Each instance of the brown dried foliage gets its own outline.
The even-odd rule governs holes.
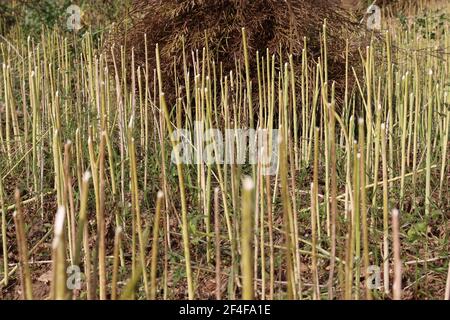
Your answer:
[[[264,56],[268,48],[272,54],[280,53],[285,62],[288,54],[292,54],[299,72],[305,40],[310,63],[311,77],[315,69],[315,63],[321,58],[323,23],[327,20],[327,39],[329,80],[336,82],[337,101],[342,100],[345,84],[345,62],[346,40],[349,39],[350,64],[356,66],[360,60],[359,55],[359,47],[363,44],[364,34],[360,26],[341,6],[339,0],[179,0],[140,0],[135,2],[128,22],[117,26],[108,44],[108,48],[114,45],[116,61],[120,61],[120,51],[118,47],[123,46],[127,57],[126,62],[129,68],[131,61],[131,50],[134,49],[136,67],[145,65],[145,48],[144,35],[147,34],[149,66],[155,68],[155,45],[159,44],[166,94],[173,97],[174,90],[174,72],[181,79],[183,75],[183,42],[190,68],[191,52],[199,49],[201,58],[202,48],[207,46],[210,56],[222,64],[224,73],[236,69],[236,57],[243,62],[242,28],[247,29],[250,65],[253,66],[252,77],[256,82],[256,50]]]

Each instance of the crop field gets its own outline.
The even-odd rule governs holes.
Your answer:
[[[288,300],[375,300],[450,299],[450,141],[450,7],[387,7],[380,11],[381,28],[369,31],[359,16],[350,36],[339,42],[340,30],[330,15],[313,27],[319,32],[307,35],[295,24],[279,38],[276,30],[272,41],[260,48],[256,37],[268,36],[241,24],[230,32],[228,45],[215,25],[207,31],[195,29],[189,15],[171,13],[160,18],[184,17],[187,26],[183,37],[133,28],[122,22],[111,28],[109,18],[98,18],[103,28],[90,28],[84,19],[67,22],[80,24],[80,30],[67,31],[65,14],[51,27],[40,21],[36,29],[7,21],[0,4],[0,245],[0,299],[153,300],[203,299]],[[291,1],[279,5],[294,16],[301,15],[302,1]],[[182,25],[174,20],[158,22],[169,30]],[[231,48],[217,53],[218,47]]]

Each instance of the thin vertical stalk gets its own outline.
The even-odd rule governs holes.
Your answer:
[[[361,243],[360,212],[360,172],[359,170],[361,154],[358,152],[354,158],[354,168],[353,173],[354,177],[353,194],[353,205],[352,218],[354,246],[355,258],[355,276],[354,281],[356,282],[355,291],[355,299],[359,300],[360,269],[361,267],[361,248],[360,241]],[[354,151],[358,151],[356,145]]]
[[[114,241],[113,262],[112,280],[111,287],[111,300],[116,300],[117,298],[117,291],[118,273],[120,256],[120,246],[122,234],[123,233],[122,229],[119,225],[116,229]]]
[[[166,121],[166,123],[176,159],[178,176],[178,183],[180,190],[181,201],[182,211],[182,231],[183,243],[185,258],[186,270],[186,274],[188,285],[188,294],[189,300],[194,299],[194,285],[192,275],[191,257],[190,250],[189,229],[189,225],[187,213],[187,205],[185,189],[184,175],[183,171],[183,167],[178,149],[176,146],[176,142],[174,138],[172,125],[166,103],[164,93],[161,93],[161,107],[163,111]],[[160,69],[159,64],[158,65],[158,69]],[[159,55],[157,52],[157,58]]]
[[[157,283],[157,263],[158,259],[159,237],[159,229],[161,214],[161,210],[162,202],[164,197],[164,193],[160,190],[157,194],[156,210],[154,219],[153,230],[153,234],[151,254],[151,260],[150,283],[150,290],[149,297],[152,301],[156,299]]]
[[[331,247],[330,252],[330,264],[329,268],[328,291],[328,298],[332,301],[334,297],[333,288],[334,278],[334,274],[336,255],[336,231],[337,209],[337,180],[336,157],[335,129],[335,106],[334,102],[328,106],[329,116],[329,129],[328,136],[329,140],[330,158],[331,193],[330,194],[331,209],[330,216],[330,235],[331,233],[330,244]]]
[[[145,253],[146,243],[144,242],[144,238],[142,228],[143,221],[142,221],[140,205],[139,192],[138,186],[136,153],[135,146],[135,142],[134,138],[130,137],[129,142],[130,161],[131,189],[132,203],[135,220],[135,227],[137,231],[139,243],[139,258],[141,265],[141,270],[143,278],[145,292],[148,300],[149,296],[149,292],[148,279],[147,277]],[[129,128],[130,135],[131,135],[132,127],[131,124]]]
[[[311,183],[311,238],[312,238],[311,242],[312,246],[311,251],[311,268],[313,284],[313,300],[319,300],[320,298],[319,282],[317,264],[317,245],[316,216],[316,212],[317,204],[316,206],[317,192],[314,183]]]
[[[389,244],[388,240],[389,234],[389,218],[388,195],[388,170],[387,153],[386,132],[386,128],[384,122],[381,126],[381,130],[382,160],[383,189],[383,258],[384,290],[385,294],[389,294],[390,290],[389,281]]]
[[[9,270],[8,265],[8,254],[7,235],[7,231],[6,212],[7,214],[6,206],[4,198],[3,179],[0,175],[0,195],[1,217],[1,225],[2,241],[3,263],[3,271],[4,275],[3,280],[4,285],[7,286],[8,284],[8,274]]]
[[[32,283],[29,264],[28,250],[26,238],[25,233],[25,226],[23,216],[22,203],[20,197],[20,193],[18,189],[16,189],[15,192],[16,210],[13,215],[16,228],[16,232],[17,246],[19,254],[20,267],[21,273],[21,280],[22,286],[23,298],[27,300],[33,300]]]
[[[98,243],[99,276],[100,296],[100,300],[106,300],[107,291],[106,258],[106,247],[105,212],[105,156],[106,134],[105,132],[102,132],[101,137],[99,155],[99,173],[98,177],[99,181],[99,210],[97,213],[97,221]]]
[[[395,208],[392,212],[392,227],[393,245],[394,267],[393,295],[394,300],[402,300],[402,269],[400,239],[399,233],[400,233],[399,211]]]
[[[359,143],[360,161],[359,168],[360,190],[360,196],[361,200],[360,204],[361,206],[360,210],[361,214],[362,229],[363,243],[363,273],[366,279],[368,279],[369,261],[369,233],[367,224],[368,222],[367,207],[366,184],[366,175],[365,148],[364,121],[363,119],[359,119],[358,123],[359,129]],[[367,284],[365,285],[366,292],[366,299],[371,301],[372,297],[371,290]]]
[[[445,295],[444,299],[446,300],[450,300],[450,260],[449,262],[448,271],[446,284]]]
[[[216,283],[216,287],[215,292],[216,300],[221,300],[222,298],[221,272],[221,250],[220,241],[221,243],[220,236],[220,212],[219,204],[220,206],[219,199],[219,188],[214,188],[214,216],[215,238],[215,249],[216,247],[215,256],[215,265]]]
[[[64,229],[66,213],[65,211],[65,207],[61,206],[58,210],[56,214],[54,228],[54,237],[52,245],[53,276],[52,289],[52,298],[56,300],[64,300],[68,298],[66,278],[66,258],[65,256],[66,252]]]
[[[252,241],[253,235],[253,221],[255,212],[254,203],[254,183],[250,177],[245,177],[243,181],[242,197],[241,228],[241,242],[242,258],[241,262],[242,274],[242,300],[254,300],[253,277],[253,245]]]
[[[290,300],[296,298],[296,287],[294,273],[292,239],[294,235],[292,231],[292,211],[291,204],[289,200],[288,181],[288,165],[287,144],[284,135],[285,130],[287,130],[287,125],[283,127],[282,134],[283,138],[280,137],[280,168],[281,188],[281,192],[283,211],[283,230],[285,234],[285,249],[287,269],[287,296]]]
[[[432,129],[433,107],[432,86],[432,82],[433,78],[432,77],[433,73],[431,69],[429,72],[428,94],[427,111],[426,139],[426,175],[425,198],[425,212],[426,216],[429,216],[431,207],[431,150],[432,146],[431,142],[432,136]]]
[[[319,138],[320,130],[317,126],[314,131],[314,155],[313,176],[314,194],[316,198],[314,202],[316,206],[315,211],[314,211],[316,214],[314,219],[316,220],[315,225],[316,225],[318,238],[319,240],[321,237],[321,230],[320,215],[318,201],[318,188],[319,166]]]

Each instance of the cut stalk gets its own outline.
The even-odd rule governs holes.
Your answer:
[[[394,266],[394,271],[393,292],[393,296],[394,300],[402,300],[402,269],[400,239],[399,235],[400,231],[399,212],[396,208],[392,212],[392,228],[393,244]]]
[[[253,277],[253,245],[252,241],[253,235],[253,223],[255,211],[254,204],[254,184],[250,177],[245,177],[243,181],[242,197],[241,228],[241,240],[242,260],[241,264],[242,272],[242,300],[254,300]]]
[[[387,153],[386,130],[384,122],[381,126],[382,163],[383,185],[383,257],[384,291],[387,296],[390,292],[389,277],[389,244],[388,240],[389,234],[389,218],[388,195],[388,172]]]
[[[160,190],[157,195],[156,210],[154,219],[153,232],[153,236],[151,254],[152,254],[151,259],[150,283],[150,292],[149,297],[152,301],[156,299],[157,285],[157,263],[158,259],[159,237],[159,228],[161,216],[161,210],[162,202],[164,197],[164,193]]]
[[[56,214],[54,228],[54,237],[52,246],[53,254],[52,252],[53,270],[52,293],[52,298],[56,300],[64,300],[68,298],[66,275],[66,251],[64,230],[66,213],[65,208],[61,206],[58,210]],[[74,276],[77,277],[76,273]]]
[[[19,254],[19,260],[20,264],[21,276],[22,290],[23,298],[27,300],[33,300],[32,285],[31,275],[30,270],[29,263],[28,250],[26,238],[25,233],[25,225],[23,217],[22,204],[20,197],[20,193],[17,188],[15,192],[16,210],[13,215],[16,228],[16,232],[17,246]]]
[[[7,210],[4,198],[3,179],[4,178],[0,177],[0,195],[1,217],[1,225],[2,241],[3,263],[3,275],[4,273],[3,282],[6,287],[8,284],[8,274],[9,270],[8,265],[8,257],[7,232],[7,227],[6,216]]]
[[[121,239],[122,235],[123,232],[121,227],[120,226],[116,228],[116,229],[114,241],[113,264],[112,278],[111,291],[111,300],[116,300],[117,298],[117,286],[118,276],[119,262],[120,256],[119,258],[120,251],[119,253]]]
[[[219,188],[214,188],[214,209],[215,243],[216,248],[215,255],[215,261],[216,283],[216,288],[215,292],[216,300],[221,300],[222,298],[221,272],[221,262],[220,229],[219,194]]]

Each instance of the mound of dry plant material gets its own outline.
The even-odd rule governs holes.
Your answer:
[[[339,0],[183,0],[140,0],[135,2],[131,19],[125,28],[125,23],[118,26],[109,42],[108,48],[114,43],[117,61],[120,60],[120,52],[117,48],[123,45],[127,57],[131,57],[131,51],[133,47],[136,66],[145,64],[145,46],[144,35],[147,35],[149,65],[153,68],[155,64],[155,45],[159,44],[161,63],[164,75],[164,89],[169,96],[174,90],[173,86],[174,72],[182,78],[183,72],[183,42],[189,63],[192,51],[200,50],[200,59],[202,48],[207,46],[210,55],[222,64],[224,72],[236,69],[236,60],[243,61],[242,28],[247,30],[250,65],[256,67],[256,50],[264,54],[268,48],[271,53],[281,53],[280,57],[284,59],[291,53],[295,63],[300,65],[305,44],[309,59],[310,68],[313,72],[323,50],[323,23],[327,20],[328,80],[336,82],[337,98],[342,97],[345,85],[346,42],[349,38],[349,51],[350,65],[356,65],[360,59],[358,47],[363,46],[360,26],[358,22],[354,21],[342,7]],[[256,82],[256,73],[254,68],[251,75]],[[127,64],[131,64],[131,58],[127,58]],[[174,61],[177,68],[175,72]]]

